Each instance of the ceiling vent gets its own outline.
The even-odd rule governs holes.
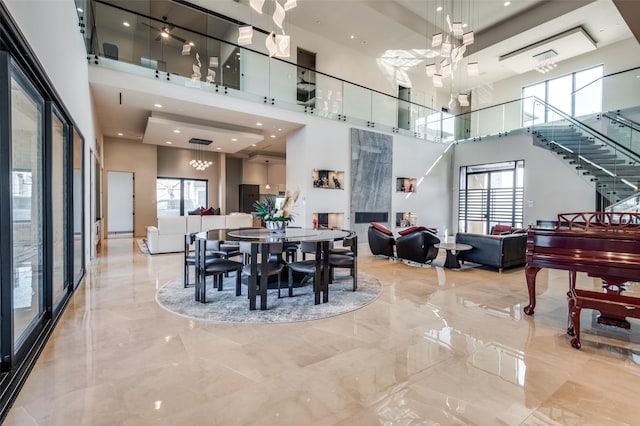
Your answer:
[[[189,143],[193,144],[204,145],[209,145],[213,142],[210,140],[208,140],[196,138],[191,138],[189,141]]]

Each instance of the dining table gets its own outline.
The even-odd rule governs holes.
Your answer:
[[[353,233],[350,231],[338,229],[318,228],[320,229],[287,227],[282,232],[274,232],[265,228],[214,229],[197,233],[195,238],[210,241],[219,241],[220,243],[251,242],[250,263],[250,273],[248,277],[248,288],[249,310],[257,310],[257,298],[260,297],[260,310],[267,310],[267,293],[268,285],[267,266],[272,254],[280,258],[282,253],[270,253],[270,247],[272,243],[292,243],[311,242],[316,244],[315,256],[316,266],[314,281],[315,304],[327,303],[329,299],[329,266],[328,261],[332,246],[331,242],[343,240]],[[258,268],[262,268],[262,273],[258,273]]]

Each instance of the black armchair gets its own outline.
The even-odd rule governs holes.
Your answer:
[[[368,240],[370,249],[373,255],[377,255],[386,256],[391,258],[395,258],[394,248],[396,244],[396,241],[394,237],[385,234],[379,231],[372,226],[370,226],[368,230]]]
[[[396,249],[398,258],[419,263],[429,263],[438,256],[438,249],[433,246],[439,243],[440,239],[435,235],[427,231],[417,231],[398,237],[396,240]]]

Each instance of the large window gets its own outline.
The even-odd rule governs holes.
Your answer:
[[[157,178],[156,190],[157,208],[157,216],[173,216],[184,215],[193,210],[200,207],[208,207],[207,186],[208,182],[205,180],[199,180],[176,178]]]
[[[476,233],[487,234],[494,225],[500,224],[515,227],[522,227],[523,217],[523,204],[524,160],[461,167],[460,174],[459,204],[458,209],[459,231]]]
[[[550,105],[571,116],[579,116],[601,112],[602,104],[602,85],[603,65],[594,67],[564,76],[527,86],[522,88],[523,106],[523,125],[527,126],[546,122],[552,119],[547,109],[535,104],[530,97],[534,96]]]
[[[43,127],[44,101],[17,67],[12,66],[10,103],[11,113],[11,156],[12,250],[13,339],[14,349],[18,351],[44,312],[44,273],[43,186]]]

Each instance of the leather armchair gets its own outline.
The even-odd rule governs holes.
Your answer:
[[[368,230],[368,240],[370,248],[373,255],[378,255],[385,256],[393,258],[395,255],[394,249],[396,242],[394,237],[385,234],[379,231],[372,226],[370,226]]]
[[[406,235],[401,236],[396,239],[396,249],[398,258],[419,263],[429,263],[438,256],[438,249],[433,246],[439,243],[440,239],[435,235],[427,231],[417,231]]]

